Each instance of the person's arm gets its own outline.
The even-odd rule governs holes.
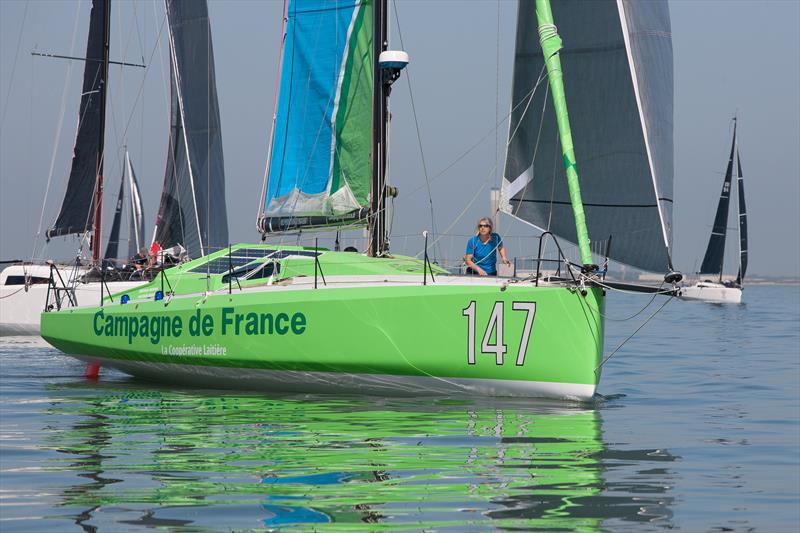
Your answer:
[[[473,261],[473,254],[467,254],[464,255],[464,260],[467,266],[468,267],[479,274],[481,276],[487,276],[486,272],[480,267],[476,265]]]
[[[475,264],[473,260],[474,254],[474,244],[472,238],[467,242],[466,252],[464,256],[464,260],[468,268],[476,272],[481,276],[486,276],[486,272],[481,268]]]
[[[506,249],[502,241],[502,240],[498,243],[498,247],[502,262],[509,267],[511,263],[507,257],[506,253]]]

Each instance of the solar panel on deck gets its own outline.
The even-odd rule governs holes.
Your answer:
[[[212,274],[218,274],[227,272],[231,267],[236,268],[247,264],[253,261],[256,258],[241,257],[231,256],[233,257],[224,256],[215,259],[207,263],[198,266],[190,270],[189,272],[208,272]]]
[[[280,250],[270,249],[248,248],[244,248],[232,251],[232,255],[247,257],[260,258],[268,256],[271,258],[282,259],[291,256],[298,256],[313,257],[319,255],[321,253],[307,250]]]
[[[225,255],[193,268],[188,272],[218,274],[227,273],[231,267],[235,269],[251,262],[268,256],[275,259],[283,259],[290,256],[300,256],[313,257],[320,254],[318,252],[303,250],[282,250],[255,248],[240,248],[231,252],[231,256]]]

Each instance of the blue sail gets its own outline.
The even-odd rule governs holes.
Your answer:
[[[343,2],[320,0],[293,0],[288,3],[279,91],[261,221],[262,232],[294,226],[307,226],[354,222],[364,218],[369,197],[373,80],[372,0],[350,0]]]

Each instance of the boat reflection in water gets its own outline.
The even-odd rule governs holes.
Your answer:
[[[61,453],[46,468],[70,480],[58,489],[58,514],[86,530],[115,529],[121,524],[194,529],[279,527],[341,529],[372,523],[385,527],[440,528],[530,527],[598,530],[618,522],[656,522],[662,527],[671,523],[670,471],[665,464],[677,459],[666,451],[612,449],[602,441],[601,405],[588,407],[525,402],[483,403],[455,399],[393,400],[315,396],[211,396],[195,391],[125,391],[118,383],[49,408],[56,420],[69,420],[69,426],[50,427],[47,446]]]

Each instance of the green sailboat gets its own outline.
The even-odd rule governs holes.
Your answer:
[[[265,244],[240,244],[175,267],[146,286],[118,295],[101,306],[72,308],[42,314],[42,336],[54,346],[81,359],[147,378],[219,388],[412,395],[436,393],[591,399],[600,379],[605,298],[600,271],[593,263],[588,230],[595,216],[600,232],[608,229],[594,204],[583,206],[569,117],[560,56],[562,45],[548,0],[520,3],[520,21],[537,18],[534,25],[518,28],[515,85],[524,81],[519,61],[532,61],[519,52],[521,39],[527,47],[534,27],[538,29],[538,59],[546,68],[562,158],[566,199],[573,225],[562,236],[579,244],[580,262],[572,263],[562,256],[566,277],[485,278],[454,275],[424,260],[389,254],[386,231],[386,142],[389,89],[409,60],[405,53],[387,50],[386,0],[362,0],[336,7],[322,0],[297,0],[287,3],[280,85],[259,226],[264,235],[310,227],[367,226],[370,237],[368,254]],[[623,77],[640,125],[638,143],[622,153],[613,145],[604,149],[632,160],[634,151],[652,170],[654,157],[640,96],[646,88],[630,66],[636,48],[629,39],[636,17],[624,12],[629,3],[602,2],[588,9],[600,10],[623,47],[610,52],[625,60],[605,73]],[[525,217],[512,208],[526,203],[527,185],[506,192],[512,215]],[[658,186],[650,190],[660,225],[664,218]],[[628,236],[620,230],[621,250],[634,257]],[[668,270],[668,236],[661,254],[664,270]],[[511,117],[521,128],[529,117]],[[654,171],[644,177],[655,186]],[[635,218],[639,235],[645,222]],[[597,53],[609,53],[600,42]]]

